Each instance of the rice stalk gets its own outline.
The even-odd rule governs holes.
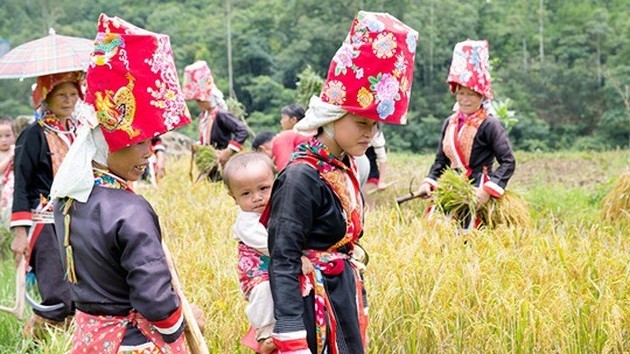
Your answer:
[[[475,212],[476,201],[474,188],[470,183],[466,175],[449,168],[443,174],[440,178],[439,182],[434,192],[434,199],[437,206],[445,215],[453,216],[460,220],[469,219]]]
[[[222,173],[221,170],[221,166],[218,162],[216,149],[211,146],[207,145],[192,145],[194,161],[196,167],[199,173],[198,181],[202,176],[206,176],[209,180],[214,181],[220,181]]]
[[[524,227],[529,227],[531,222],[528,204],[521,194],[508,189],[501,198],[491,198],[480,210],[479,215],[484,225],[490,228],[495,228],[500,225],[519,228]]]
[[[630,223],[630,170],[627,170],[618,177],[609,193],[604,197],[602,211],[601,215],[604,220],[612,223],[615,222],[621,222]]]

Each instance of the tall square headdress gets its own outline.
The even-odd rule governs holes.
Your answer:
[[[419,33],[388,13],[381,13],[360,11],[352,23],[349,33],[331,61],[326,81],[321,91],[321,100],[330,104],[337,105],[349,112],[381,122],[395,124],[405,124],[413,77],[415,55]]]
[[[190,122],[190,114],[186,105],[179,83],[169,37],[163,34],[154,33],[135,26],[121,19],[101,14],[98,21],[95,44],[87,74],[87,84],[86,101],[94,106],[105,139],[112,152],[124,147],[152,138]]]

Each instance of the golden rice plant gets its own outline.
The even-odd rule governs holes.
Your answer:
[[[604,197],[603,201],[602,218],[609,222],[619,222],[630,223],[630,170],[626,170],[617,178],[610,192]]]
[[[494,228],[500,225],[516,227],[529,227],[531,222],[528,204],[522,195],[511,190],[507,190],[501,198],[492,198],[479,210],[479,215],[484,225],[490,228]]]
[[[475,192],[466,175],[453,169],[449,168],[443,174],[440,178],[437,186],[434,192],[434,199],[437,206],[444,214],[454,216],[460,219],[467,219],[475,213],[476,203]]]

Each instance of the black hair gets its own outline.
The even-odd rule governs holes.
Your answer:
[[[240,153],[229,159],[223,168],[222,172],[224,185],[230,190],[230,180],[240,171],[247,168],[247,166],[253,163],[260,162],[264,162],[275,175],[275,167],[273,161],[264,153],[253,151],[248,152]]]
[[[256,150],[257,152],[261,145],[262,145],[270,141],[274,138],[276,134],[274,132],[268,131],[263,131],[255,136],[252,142],[252,149]]]
[[[296,103],[293,103],[286,106],[285,106],[281,109],[281,113],[290,117],[295,117],[299,122],[305,115],[305,108],[300,105]]]

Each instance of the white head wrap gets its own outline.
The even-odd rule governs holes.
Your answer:
[[[107,159],[109,150],[108,145],[105,140],[93,110],[89,111],[86,108],[85,112],[84,123],[79,129],[75,139],[58,170],[53,181],[51,189],[51,199],[63,198],[67,197],[72,198],[80,202],[86,202],[91,192],[94,185],[94,177],[92,169],[92,160],[107,166]],[[91,108],[90,104],[86,106]]]
[[[337,105],[334,105],[323,101],[317,96],[312,96],[310,100],[308,108],[303,119],[297,122],[293,129],[306,132],[308,131],[312,131],[327,124],[335,121],[341,118],[348,112]]]

